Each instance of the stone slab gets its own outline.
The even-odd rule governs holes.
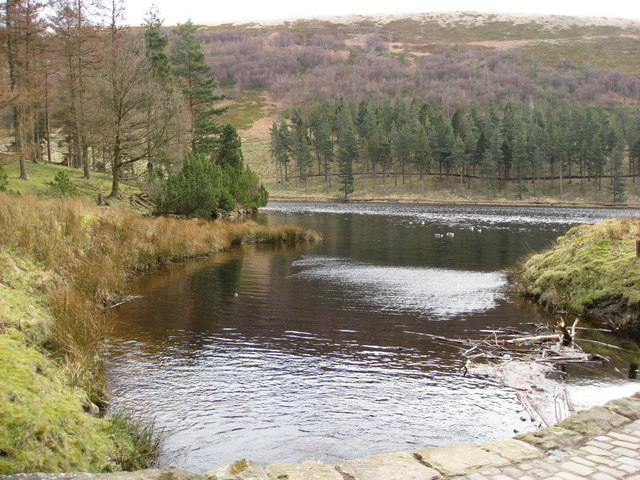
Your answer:
[[[629,419],[606,408],[602,407],[593,407],[570,417],[557,424],[556,426],[582,434],[591,438],[606,433],[612,429],[623,425],[629,422]]]
[[[553,427],[543,428],[539,430],[515,437],[516,439],[532,445],[543,450],[563,449],[570,448],[576,448],[580,446],[585,442],[587,438],[579,433],[556,426]]]
[[[613,400],[606,403],[604,407],[613,412],[628,418],[631,420],[636,420],[640,419],[640,396],[634,396]]]
[[[414,452],[423,462],[445,475],[457,475],[467,473],[479,468],[486,467],[495,467],[507,465],[509,461],[497,454],[483,449],[478,446],[464,445],[454,445],[456,446],[427,448]]]
[[[206,473],[204,477],[208,480],[270,480],[265,469],[254,462],[246,459],[242,459],[219,467]]]
[[[479,445],[479,447],[492,453],[499,455],[512,463],[519,463],[528,460],[539,458],[543,455],[540,450],[529,444],[515,439],[508,439],[510,440],[494,441]]]
[[[312,461],[307,461],[300,464],[291,464],[271,465],[265,468],[271,480],[344,480],[344,477],[332,466]]]
[[[395,452],[341,462],[335,465],[340,471],[350,476],[355,480],[433,480],[441,477],[437,471],[422,464],[411,454],[404,452]]]

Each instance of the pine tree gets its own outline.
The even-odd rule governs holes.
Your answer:
[[[321,164],[324,168],[325,185],[327,192],[330,186],[330,177],[329,175],[330,165],[333,160],[334,153],[333,150],[333,143],[331,137],[331,129],[329,121],[327,117],[325,109],[318,107],[312,113],[310,121],[310,126],[313,134],[312,139],[312,145],[315,152],[318,162],[319,174],[320,172]]]
[[[220,126],[214,117],[226,111],[226,107],[215,107],[214,104],[226,96],[215,91],[219,86],[216,78],[211,75],[211,68],[205,61],[204,53],[196,35],[197,28],[190,20],[173,29],[175,37],[171,47],[171,62],[173,66],[173,75],[184,96],[187,109],[191,119],[191,148],[194,153],[202,153],[209,156],[214,154],[217,144],[217,136],[220,132]]]
[[[463,176],[464,168],[467,163],[467,156],[465,150],[465,145],[463,139],[457,136],[455,140],[451,157],[452,166],[459,169],[460,175],[460,184],[463,185]]]
[[[244,161],[241,146],[241,140],[235,128],[230,124],[226,124],[222,126],[219,143],[216,153],[216,162],[224,168],[230,168],[239,172],[244,170]]]
[[[626,190],[626,185],[623,179],[622,174],[623,154],[620,146],[615,146],[611,154],[611,183],[609,187],[609,191],[612,197],[613,203],[619,203],[624,202]]]
[[[280,169],[280,173],[281,181],[288,181],[288,171],[287,167],[291,157],[291,152],[289,127],[284,119],[279,125],[273,122],[270,132],[271,137],[270,148],[270,153],[276,164],[276,167]],[[281,177],[284,169],[284,179]]]
[[[344,193],[345,199],[354,191],[353,162],[358,158],[359,148],[356,131],[349,109],[345,108],[339,112],[337,120],[338,132],[338,151],[340,191]]]
[[[298,176],[304,183],[306,192],[307,184],[307,179],[309,172],[309,168],[312,164],[313,159],[312,154],[311,145],[306,124],[299,111],[292,119],[293,123],[290,140],[291,150],[293,158],[298,169]]]
[[[501,150],[502,140],[499,129],[495,129],[490,139],[488,147],[485,151],[480,164],[480,172],[485,186],[491,193],[495,192],[497,185],[498,166],[502,163],[502,148]]]
[[[528,166],[528,149],[525,132],[520,128],[516,133],[513,143],[513,159],[512,168],[516,183],[516,198],[521,200],[523,195],[527,190],[524,180]]]
[[[386,186],[386,182],[387,170],[391,161],[391,150],[389,142],[383,133],[381,124],[375,123],[371,130],[367,145],[368,154],[373,164],[379,165],[382,171],[383,183],[383,190],[385,194],[387,193]]]
[[[154,75],[155,80],[162,85],[169,85],[171,78],[171,69],[169,56],[166,50],[169,42],[168,36],[161,31],[163,20],[160,16],[156,6],[152,6],[145,18],[145,22],[146,28],[144,33],[146,54],[150,61]]]

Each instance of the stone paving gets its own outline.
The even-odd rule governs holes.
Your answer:
[[[535,460],[512,464],[500,467],[496,466],[478,469],[475,473],[453,477],[457,480],[576,480],[582,479],[601,480],[625,479],[630,480],[640,480],[640,419],[587,441],[582,447],[559,450],[551,450],[546,456]]]
[[[312,461],[288,465],[271,465],[265,468],[245,459],[216,468],[203,476],[174,467],[108,474],[69,473],[55,474],[32,473],[0,476],[0,480],[579,480],[610,480],[615,479],[640,480],[640,392],[631,397],[611,401],[602,407],[595,407],[568,418],[552,427],[546,428],[507,440],[491,442],[479,445],[461,445],[427,448],[413,452],[396,452],[349,460],[332,465]]]

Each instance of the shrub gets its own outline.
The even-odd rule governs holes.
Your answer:
[[[223,199],[227,204],[227,196],[223,194],[223,170],[202,154],[190,154],[185,160],[182,170],[167,180],[162,197],[160,200],[158,209],[159,213],[171,213],[183,215],[193,215],[211,218]]]
[[[2,165],[0,165],[0,191],[6,191],[8,186],[8,178],[4,170]]]
[[[268,193],[254,172],[240,165],[240,170],[230,163],[222,166],[202,154],[192,154],[187,156],[181,171],[167,180],[156,202],[158,206],[156,213],[206,217],[216,216],[216,210],[231,211],[239,206],[250,208],[255,208],[266,205],[268,198]]]
[[[55,176],[53,182],[50,182],[49,184],[54,192],[59,195],[66,196],[74,196],[80,194],[76,186],[72,184],[67,174],[63,171],[59,171]]]

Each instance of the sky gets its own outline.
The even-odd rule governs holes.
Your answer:
[[[509,0],[451,0],[434,2],[426,0],[288,0],[126,0],[127,6],[127,23],[133,25],[143,24],[143,17],[153,3],[157,6],[166,25],[182,23],[190,19],[196,24],[211,24],[340,15],[364,14],[419,13],[445,11],[469,11],[497,13],[554,14],[560,15],[620,17],[640,20],[640,0],[608,0],[604,1],[584,0],[540,0],[529,2]]]

